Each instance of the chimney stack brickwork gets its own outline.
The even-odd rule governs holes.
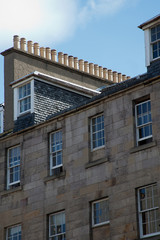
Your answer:
[[[88,63],[88,61],[84,61],[83,59],[78,60],[78,57],[68,56],[68,54],[63,54],[63,52],[58,52],[54,49],[51,50],[49,47],[43,48],[45,47],[39,47],[39,43],[34,43],[31,41],[27,41],[27,43],[25,38],[20,39],[18,35],[15,35],[13,39],[13,47],[16,49],[27,52],[28,54],[32,54],[51,61],[57,62],[66,66],[86,73],[97,77],[106,80],[112,81],[116,83],[130,79],[130,76],[127,76],[121,73],[118,73],[109,69],[105,68],[101,66],[96,65],[98,64]]]

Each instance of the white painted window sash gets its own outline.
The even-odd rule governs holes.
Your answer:
[[[20,85],[16,85],[16,87],[14,87],[14,120],[17,120],[18,117],[25,114],[29,112],[33,113],[34,111],[34,79],[30,80],[32,81],[27,82],[24,83]],[[21,87],[29,83],[30,82],[31,84],[31,94],[19,99],[19,87]],[[30,97],[30,100],[31,108],[25,111],[21,112],[20,111],[20,101],[22,101],[27,98]]]
[[[64,222],[65,224],[65,212],[63,211],[61,212],[60,212],[53,214],[49,215],[49,239],[52,239],[53,237],[62,236],[60,235],[65,235],[66,233],[67,232],[63,232],[58,234],[58,233],[54,235],[51,235],[51,217],[53,216],[57,217],[55,216],[62,215],[62,224]],[[57,224],[55,223],[56,228],[57,226]]]
[[[151,185],[149,185],[138,189],[138,207],[139,221],[140,237],[141,238],[146,238],[151,236],[155,236],[159,234],[160,234],[160,231],[157,231],[157,232],[144,235],[143,234],[142,213],[146,213],[149,212],[159,209],[159,208],[160,207],[156,206],[152,208],[144,209],[146,210],[141,210],[140,202],[141,204],[140,197],[140,191],[141,189],[145,189],[146,192],[147,187],[151,187],[152,185],[152,200],[154,200],[154,196],[153,187],[157,185],[155,184]],[[147,202],[147,199],[145,199],[145,202]],[[150,220],[149,221],[150,223]]]
[[[52,170],[55,169],[56,169],[63,166],[63,163],[59,164],[58,164],[55,166],[53,166],[53,158],[52,160],[53,156],[53,152],[54,153],[56,154],[56,159],[57,161],[57,153],[61,152],[62,155],[62,153],[62,149],[58,150],[52,151],[52,138],[55,134],[60,133],[61,133],[62,136],[62,132],[63,131],[59,130],[57,131],[56,131],[50,134],[50,175],[52,175]],[[62,156],[62,160],[63,160],[63,156]]]
[[[93,202],[92,205],[92,227],[100,226],[105,224],[109,224],[111,222],[108,220],[100,223],[96,223],[95,225],[94,220],[94,204],[99,203],[105,201],[107,201],[108,203],[109,199],[107,198],[99,200]],[[109,219],[109,216],[108,217]]]
[[[12,186],[18,184],[16,183],[20,183],[20,179],[16,181],[11,182],[10,178],[11,170],[12,169],[16,167],[19,167],[19,169],[21,165],[21,161],[20,159],[20,163],[12,167],[9,166],[9,154],[12,149],[16,148],[20,148],[20,145],[16,146],[13,147],[8,149],[7,158],[7,189],[8,189]],[[21,170],[20,168],[20,172],[21,174]]]
[[[98,114],[100,115],[96,115],[96,116],[91,118],[90,125],[90,132],[91,146],[91,150],[94,151],[102,148],[106,145],[104,144],[100,145],[102,146],[94,147],[93,144],[93,132],[92,128],[93,124],[93,120],[101,116],[103,116],[103,114]],[[104,130],[105,129],[101,129],[100,132],[103,132]],[[99,139],[96,139],[96,143],[98,140]],[[94,132],[96,133],[99,131]]]
[[[150,121],[146,123],[139,125],[138,126],[138,121],[137,108],[138,106],[144,104],[142,103],[147,103],[152,101],[149,100],[145,101],[135,105],[135,114],[136,128],[136,142],[138,146],[138,143],[146,139],[148,139],[152,137],[152,134],[149,135],[145,137],[141,138],[140,139],[139,133],[139,129],[148,125],[152,124],[152,121]],[[149,115],[149,112],[147,112],[147,115]]]
[[[10,240],[9,236],[10,238],[9,233],[10,228],[11,229],[13,229],[17,230],[17,234],[19,235],[19,233],[19,231],[21,235],[21,225],[14,225],[16,226],[9,227],[7,228],[6,233],[6,240]],[[19,236],[18,235],[18,239],[19,239]],[[13,237],[13,236],[12,235],[12,237]]]

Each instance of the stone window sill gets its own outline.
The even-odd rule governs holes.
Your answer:
[[[13,189],[3,190],[5,191],[1,192],[1,196],[6,196],[10,194],[14,193],[18,191],[20,191],[24,188],[21,186],[19,186]]]
[[[95,225],[92,226],[92,229],[97,228],[103,227],[103,226],[111,224],[110,223],[110,221],[108,221],[106,222],[101,224]]]
[[[48,176],[44,178],[44,183],[46,183],[46,182],[54,180],[58,178],[65,178],[66,174],[66,171],[64,171],[56,175],[52,176]]]
[[[106,162],[108,162],[108,158],[107,157],[105,158],[99,159],[92,162],[88,162],[85,166],[86,170],[87,169],[91,167],[98,166],[96,165],[102,164]]]
[[[157,145],[156,141],[152,141],[152,142],[139,146],[135,147],[130,150],[130,153],[134,153],[140,151],[153,147]]]
[[[159,240],[160,239],[160,235],[158,232],[157,234],[152,236],[148,236],[136,239],[137,240],[147,240],[145,239],[150,240]]]

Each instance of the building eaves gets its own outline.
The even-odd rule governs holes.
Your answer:
[[[72,107],[64,110],[48,117],[48,119],[50,119],[54,117],[56,117],[62,114],[69,113],[69,112],[84,108],[90,105],[96,103],[94,102],[100,101],[104,98],[114,96],[112,95],[120,93],[122,91],[126,91],[131,88],[135,87],[146,82],[152,81],[157,79],[160,78],[160,76],[157,76],[153,78],[149,77],[149,76],[146,72],[145,74],[139,75],[135,77],[128,80],[126,80],[120,83],[116,83],[103,89],[101,93],[101,94],[98,95],[93,97],[92,98],[85,101],[75,107]]]
[[[160,21],[160,14],[159,14],[154,17],[150,19],[138,26],[138,28],[142,29],[147,26],[153,23],[154,22],[158,21],[159,19]]]
[[[19,83],[32,77],[34,77],[38,79],[39,80],[45,80],[50,83],[55,84],[58,86],[61,86],[71,91],[76,91],[80,93],[86,94],[90,96],[94,96],[100,94],[100,91],[94,90],[77,84],[58,78],[45,74],[41,73],[37,71],[35,71],[25,76],[10,83],[11,86],[13,86]]]

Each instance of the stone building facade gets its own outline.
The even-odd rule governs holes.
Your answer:
[[[153,51],[149,61],[147,55],[147,73],[130,79],[110,70],[87,63],[82,60],[77,63],[77,58],[69,57],[65,54],[59,53],[58,63],[55,58],[55,50],[39,48],[29,40],[27,51],[25,39],[21,39],[20,44],[17,35],[14,39],[14,47],[3,52],[5,67],[5,110],[4,131],[0,135],[0,239],[5,240],[11,239],[54,240],[64,239],[77,240],[131,240],[146,239],[160,240],[160,234],[160,105],[160,52],[155,53],[155,48],[159,49],[160,15],[139,26],[145,31],[145,37],[151,33],[151,40],[149,46]]]

